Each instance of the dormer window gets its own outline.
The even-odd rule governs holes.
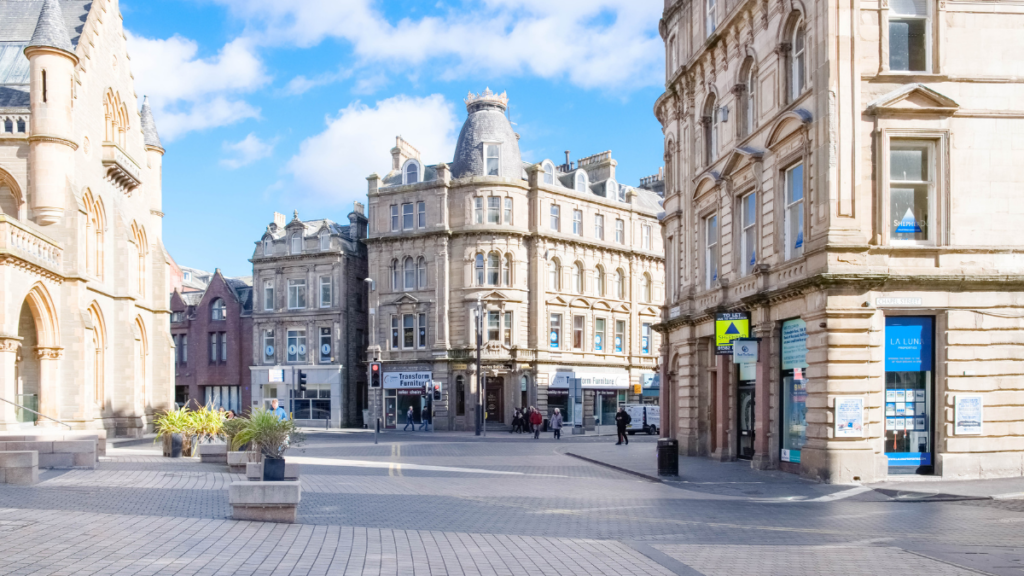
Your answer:
[[[585,172],[581,171],[577,173],[575,183],[575,190],[579,192],[585,192],[587,188],[587,178]]]
[[[411,159],[406,162],[403,172],[403,184],[413,184],[421,181],[420,166],[416,160]]]
[[[545,161],[542,165],[544,171],[543,180],[544,184],[553,184],[554,180],[554,167],[553,163],[549,161]]]
[[[320,251],[326,251],[330,249],[330,234],[324,230],[320,235]]]
[[[187,272],[183,272],[183,280],[189,283],[192,279],[192,274],[193,273],[185,271]]]
[[[492,176],[499,176],[500,156],[500,146],[497,144],[484,144],[485,160],[485,175]]]
[[[291,243],[291,254],[300,254],[302,250],[302,238],[301,234],[295,233],[290,237]]]
[[[606,184],[605,189],[605,198],[615,198],[618,193],[619,186],[617,182],[613,179],[609,179]]]
[[[263,244],[263,252],[264,256],[270,256],[272,253],[272,241],[269,237],[264,239]]]
[[[226,306],[224,300],[219,298],[212,303],[211,308],[211,320],[224,320],[226,317]]]
[[[619,184],[617,192],[617,199],[621,202],[626,202],[626,193],[627,187]]]

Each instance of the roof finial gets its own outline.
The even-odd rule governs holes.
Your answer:
[[[44,0],[43,4],[33,35],[27,47],[50,47],[59,49],[74,55],[74,51],[59,1],[55,0]]]
[[[141,125],[144,137],[144,144],[148,147],[155,147],[163,149],[153,116],[151,108],[148,101],[148,96],[144,96],[144,99],[141,112]]]

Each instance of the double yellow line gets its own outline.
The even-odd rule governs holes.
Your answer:
[[[400,463],[392,462],[389,467],[388,474],[389,472],[389,477],[404,477],[404,473],[402,471]],[[399,444],[392,444],[392,452],[391,454],[392,458],[401,458],[401,449]]]

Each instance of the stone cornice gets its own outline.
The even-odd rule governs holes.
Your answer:
[[[69,147],[74,151],[78,151],[79,145],[73,141],[56,135],[39,134],[27,137],[29,142],[43,142],[63,144]]]
[[[57,283],[63,283],[63,277],[59,274],[25,260],[13,254],[8,254],[0,253],[0,266],[11,266],[21,268],[28,272]]]

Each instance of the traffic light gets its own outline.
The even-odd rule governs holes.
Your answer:
[[[371,362],[370,365],[370,388],[381,388],[381,364],[378,362]]]
[[[297,387],[300,394],[304,394],[306,391],[306,375],[303,371],[299,370],[297,374]]]
[[[433,385],[433,401],[441,401],[442,398],[441,393],[441,383],[435,382]]]

